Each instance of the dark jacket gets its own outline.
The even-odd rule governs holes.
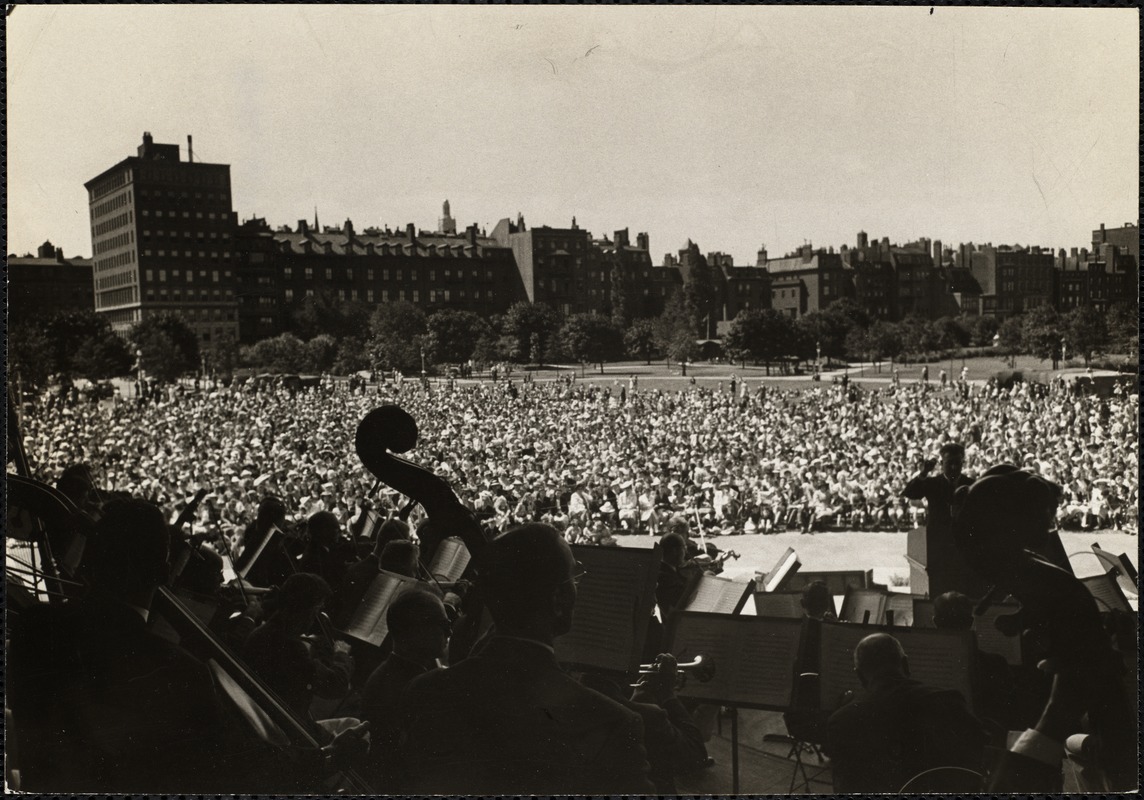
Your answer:
[[[973,716],[961,694],[954,690],[933,689],[908,678],[883,680],[859,692],[852,701],[832,714],[828,721],[826,751],[832,762],[835,793],[896,793],[913,777],[930,768],[956,766],[981,772],[985,738],[980,722]]]
[[[595,691],[583,687],[560,669],[553,653],[539,643],[497,636],[478,652],[449,670],[435,670],[412,681],[402,706],[403,737],[401,759],[409,781],[402,791],[447,794],[643,794],[655,790],[647,778],[648,768],[640,716]]]

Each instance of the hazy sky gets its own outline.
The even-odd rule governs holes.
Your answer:
[[[529,225],[567,226],[572,218],[598,236],[622,228],[649,232],[654,262],[692,238],[705,251],[728,251],[738,263],[753,263],[760,244],[777,256],[809,240],[817,246],[852,244],[859,229],[902,243],[916,238],[1072,247],[1088,244],[1094,227],[1135,221],[1138,207],[1138,13],[1135,9],[750,7],[81,5],[17,7],[7,21],[8,252],[24,253],[48,237],[68,255],[91,253],[85,181],[136,151],[144,131],[186,150],[186,135],[193,135],[196,160],[230,163],[234,206],[241,219],[262,215],[274,226],[319,214],[323,224],[435,226],[445,198],[459,223],[487,226],[521,211]]]

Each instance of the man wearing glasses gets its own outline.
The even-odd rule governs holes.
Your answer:
[[[574,559],[570,547],[553,527],[531,523],[505,533],[490,544],[479,586],[496,626],[496,633],[467,659],[446,670],[436,670],[413,680],[403,698],[401,759],[406,776],[401,792],[448,794],[645,794],[655,791],[647,776],[648,767],[640,716],[577,682],[561,670],[554,655],[554,640],[570,630],[582,568]]]

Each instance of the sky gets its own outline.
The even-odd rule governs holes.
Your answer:
[[[490,231],[499,219],[523,214],[528,226],[580,226],[601,237],[622,228],[648,233],[654,263],[692,242],[752,265],[761,246],[777,257],[810,242],[816,247],[853,245],[859,230],[900,243],[920,238],[1058,247],[1086,246],[1095,227],[1135,222],[1139,205],[1139,26],[1137,9],[755,6],[447,6],[99,5],[17,6],[7,20],[7,252],[28,253],[48,238],[69,257],[92,252],[84,182],[135,152],[146,130],[160,143],[194,144],[195,160],[231,164],[233,206],[240,219],[262,216],[274,227],[318,215],[322,224],[435,228],[446,198],[461,228],[474,222]]]

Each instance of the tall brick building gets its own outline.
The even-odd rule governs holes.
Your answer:
[[[181,315],[203,343],[238,338],[238,320],[234,294],[233,241],[236,219],[231,207],[230,165],[192,162],[188,136],[188,161],[181,161],[179,145],[155,143],[150,133],[145,133],[136,155],[123,160],[84,184],[89,194],[95,310],[109,319],[115,331],[123,333],[150,314],[168,310]]]

